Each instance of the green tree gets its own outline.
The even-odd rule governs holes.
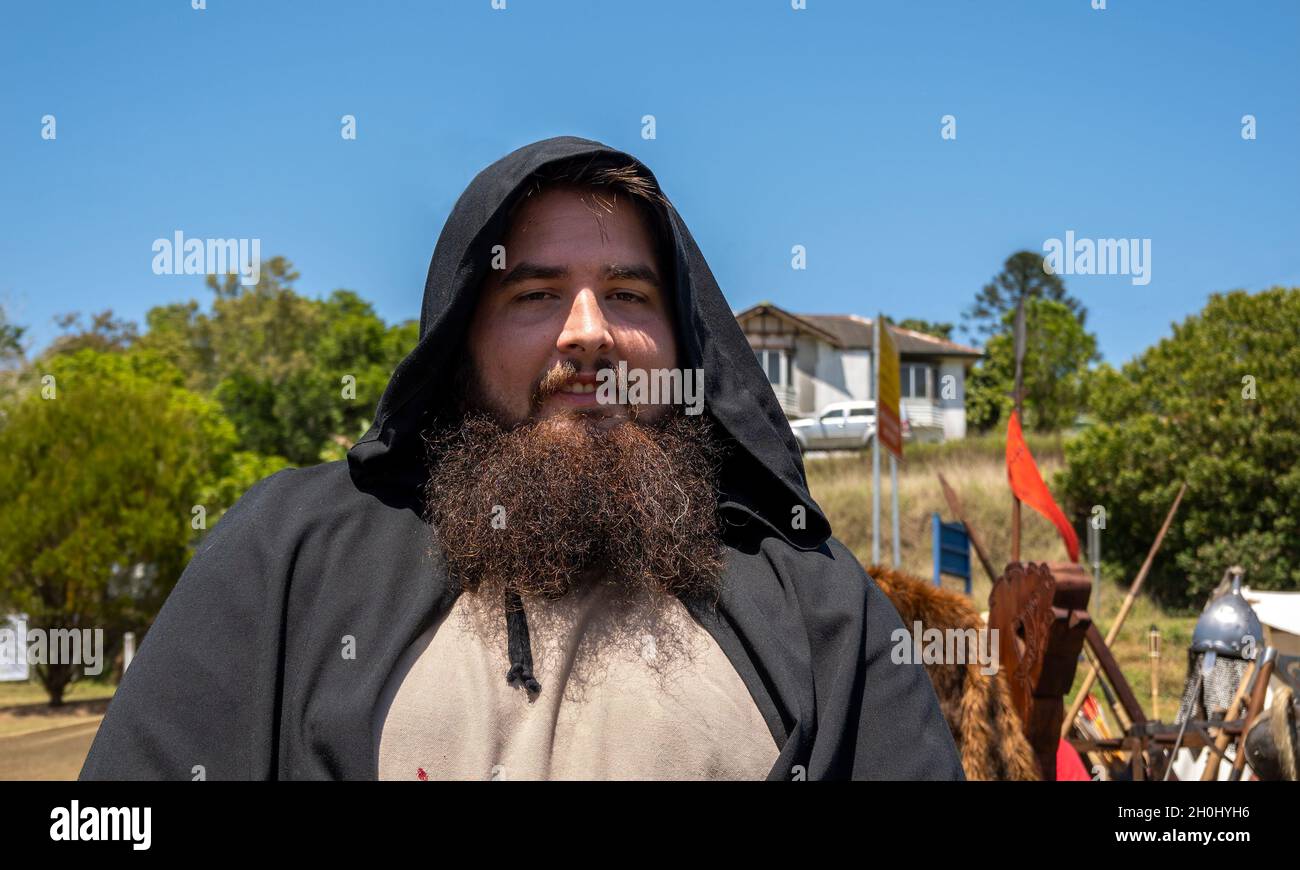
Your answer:
[[[414,345],[419,329],[413,321],[389,327],[375,313],[372,306],[351,290],[336,290],[324,301],[299,295],[292,287],[298,276],[289,261],[279,257],[264,262],[259,283],[250,289],[240,286],[234,276],[207,281],[215,296],[210,313],[202,311],[196,301],[153,308],[147,314],[148,331],[140,341],[185,371],[190,388],[215,395],[236,427],[242,448],[259,453],[283,456],[298,466],[339,458],[364,431],[394,367]]]
[[[24,356],[24,351],[22,341],[26,328],[10,322],[3,306],[0,304],[0,368],[4,368],[22,360]]]
[[[1040,432],[1055,431],[1070,425],[1087,408],[1090,378],[1089,364],[1099,359],[1096,337],[1087,332],[1069,308],[1060,302],[1031,297],[1025,303],[1025,324],[1026,344],[1022,370],[1024,427]],[[1013,326],[1015,314],[1014,310],[1003,314],[1004,330],[987,340],[985,355],[975,367],[967,384],[967,417],[971,427],[987,430],[1005,423],[1014,405],[1015,363]]]
[[[54,316],[55,322],[64,332],[45,351],[44,356],[55,354],[71,354],[83,349],[103,351],[123,351],[131,347],[138,338],[138,328],[135,323],[114,317],[112,310],[108,309],[91,315],[90,324],[84,324],[80,312],[71,312]]]
[[[22,367],[25,363],[25,352],[23,341],[26,328],[8,321],[4,306],[0,305],[0,426],[3,426],[6,413],[6,399],[12,397],[21,378]]]
[[[1172,334],[1117,371],[1104,367],[1097,373],[1090,401],[1098,422],[1066,445],[1067,468],[1058,482],[1076,515],[1088,514],[1096,504],[1107,510],[1102,552],[1129,577],[1138,569],[1181,482],[1189,488],[1146,585],[1162,601],[1188,606],[1201,605],[1229,565],[1242,564],[1252,588],[1300,590],[1300,288],[1276,288],[1252,295],[1241,291],[1213,295],[1203,311],[1174,326]]]
[[[7,398],[0,426],[0,572],[0,609],[28,613],[30,628],[42,630],[100,628],[113,639],[127,628],[146,628],[180,574],[194,543],[244,488],[267,472],[273,461],[236,453],[236,432],[215,401],[185,389],[181,372],[154,353],[133,351],[125,353],[88,350],[51,356],[27,372],[18,394]],[[54,705],[61,704],[66,685],[78,675],[80,667],[60,662],[35,667]]]
[[[1073,313],[1081,325],[1086,323],[1086,310],[1078,300],[1069,295],[1060,276],[1047,270],[1043,255],[1030,251],[1020,251],[1011,255],[1005,262],[1002,271],[978,293],[974,302],[963,314],[963,329],[968,335],[990,336],[1007,329],[1006,313],[1014,311],[1021,299],[1044,299],[1062,303]]]

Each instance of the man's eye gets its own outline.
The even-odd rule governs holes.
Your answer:
[[[540,301],[550,297],[552,294],[544,290],[539,290],[522,294],[517,297],[517,301],[525,302]]]
[[[611,294],[611,298],[615,298],[621,301],[637,302],[641,302],[645,301],[641,295],[632,291],[620,290]]]

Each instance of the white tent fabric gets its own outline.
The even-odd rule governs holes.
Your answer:
[[[1242,594],[1250,604],[1265,627],[1268,641],[1280,654],[1288,656],[1300,656],[1300,592],[1255,591],[1243,586]],[[1276,676],[1270,685],[1279,683]]]

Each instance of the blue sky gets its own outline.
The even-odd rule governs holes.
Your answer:
[[[734,308],[767,299],[795,311],[954,320],[1011,252],[1065,236],[1152,239],[1151,282],[1136,287],[1127,276],[1069,277],[1108,360],[1123,363],[1220,290],[1300,283],[1300,3],[1109,2],[1098,12],[1086,0],[914,3],[811,0],[798,12],[785,0],[510,1],[502,12],[486,1],[304,3],[212,0],[199,12],[188,1],[7,3],[0,26],[0,300],[40,348],[55,335],[54,313],[108,309],[139,322],[152,305],[208,296],[200,277],[153,275],[151,243],[181,230],[189,237],[260,237],[263,255],[286,254],[301,271],[300,290],[316,296],[342,286],[361,292],[390,321],[417,317],[428,258],[450,207],[476,170],[523,143],[557,134],[584,135],[630,150],[651,165],[690,226]],[[807,270],[789,268],[794,244],[807,246]],[[1242,140],[1241,117],[1257,117],[1257,140]],[[57,118],[57,140],[41,139],[41,117]],[[357,118],[356,141],[339,136],[345,113]],[[640,137],[644,114],[656,115],[657,139]],[[957,139],[942,140],[940,118],[956,117]]]

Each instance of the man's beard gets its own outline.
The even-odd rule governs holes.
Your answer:
[[[506,593],[557,598],[590,581],[612,582],[632,592],[665,593],[705,601],[716,600],[723,563],[715,479],[720,455],[704,415],[688,416],[675,410],[653,424],[625,420],[602,426],[585,414],[569,414],[510,425],[488,412],[468,411],[457,424],[428,433],[430,474],[425,509],[453,579],[461,589],[499,602]]]

